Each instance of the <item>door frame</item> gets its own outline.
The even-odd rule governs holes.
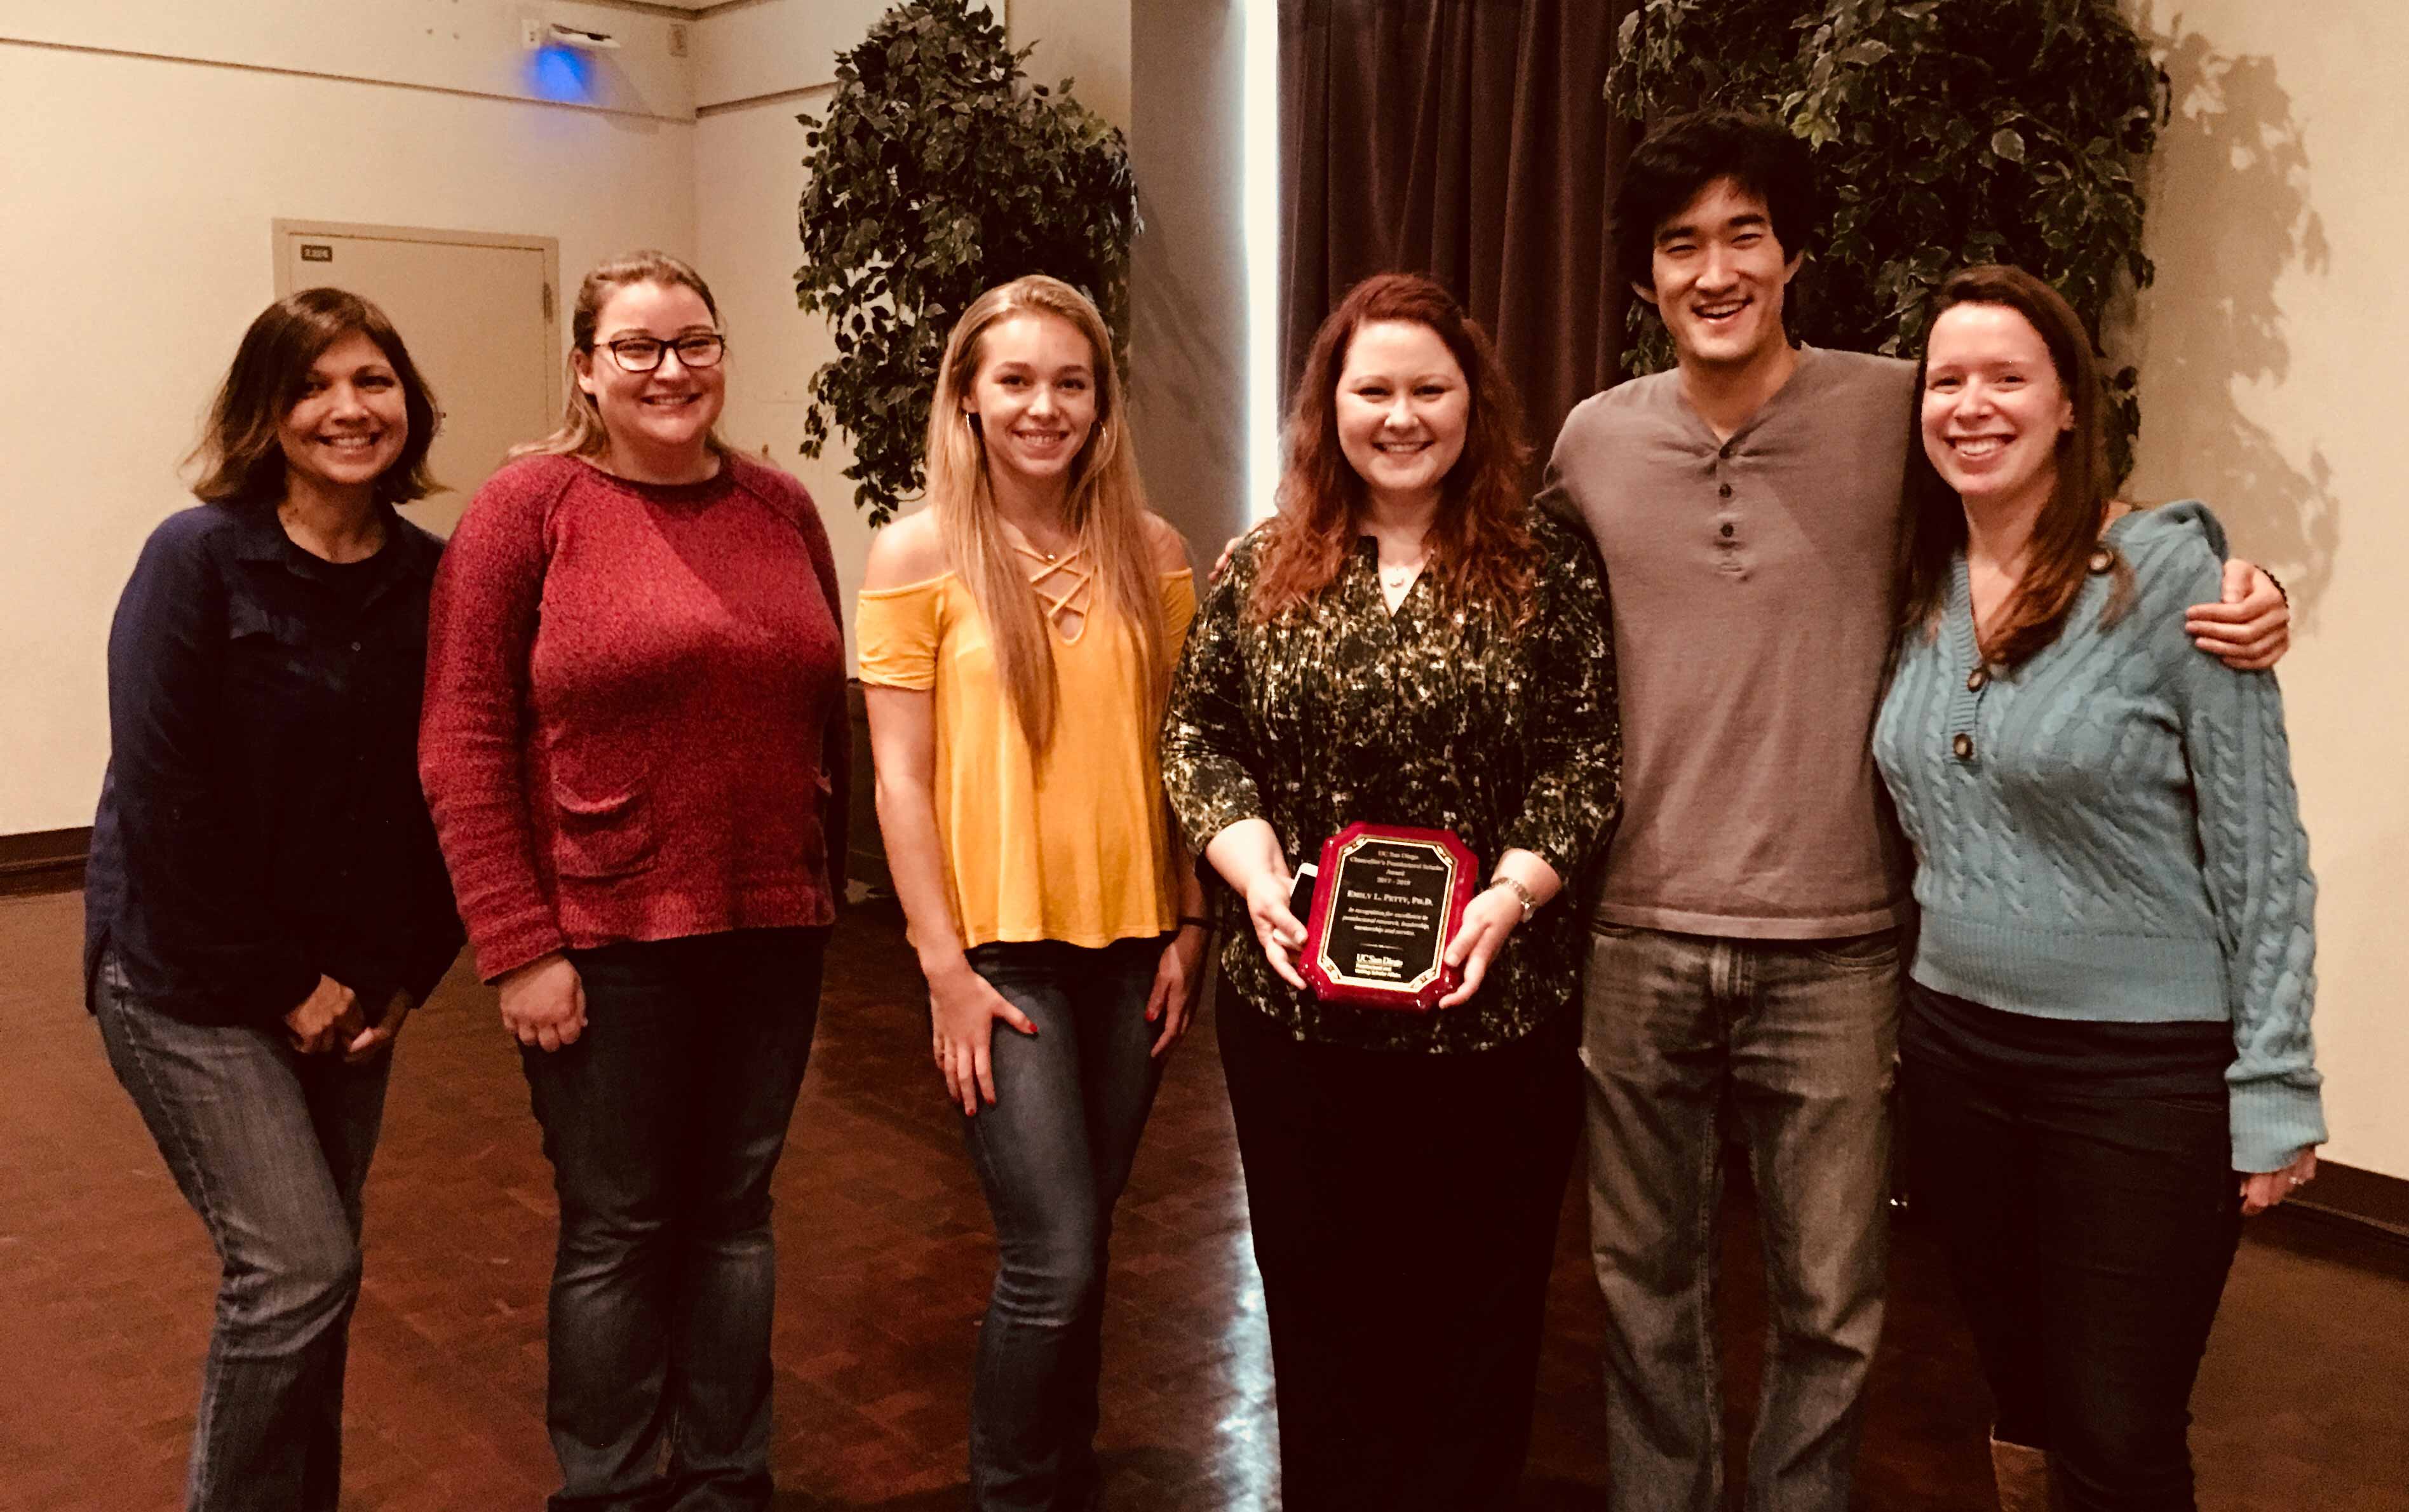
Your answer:
[[[323,236],[533,251],[542,254],[543,314],[547,341],[554,355],[546,365],[546,412],[559,413],[563,401],[563,367],[558,355],[561,351],[558,239],[554,238],[278,217],[271,221],[271,252],[275,298],[282,299],[306,285],[296,282],[284,251],[289,236]]]

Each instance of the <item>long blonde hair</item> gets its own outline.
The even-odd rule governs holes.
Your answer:
[[[611,442],[596,402],[580,385],[577,363],[581,353],[590,363],[597,360],[594,343],[601,310],[621,288],[646,283],[690,289],[700,296],[715,324],[720,320],[714,298],[700,273],[685,262],[659,251],[641,250],[608,260],[584,275],[572,315],[570,350],[566,360],[564,415],[559,426],[546,438],[512,447],[508,455],[554,454],[597,457],[607,454]],[[715,426],[705,436],[708,448],[723,455],[732,454],[732,449],[719,437]]]
[[[988,626],[1000,677],[1032,755],[1044,755],[1054,732],[1059,694],[1046,620],[1035,591],[1004,534],[991,490],[983,436],[963,404],[979,371],[983,338],[998,321],[1022,314],[1045,314],[1068,322],[1085,337],[1091,352],[1099,401],[1095,424],[1072,465],[1066,520],[1097,575],[1102,592],[1130,628],[1147,676],[1139,689],[1139,717],[1151,724],[1164,692],[1161,587],[1144,526],[1146,501],[1123,416],[1124,397],[1106,326],[1093,304],[1075,287],[1050,277],[1032,274],[988,290],[973,302],[953,329],[944,354],[931,406],[927,448],[927,489],[952,569],[969,590]]]

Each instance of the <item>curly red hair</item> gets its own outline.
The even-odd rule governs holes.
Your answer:
[[[1426,572],[1445,601],[1503,609],[1518,626],[1527,616],[1536,573],[1523,481],[1526,457],[1520,400],[1486,334],[1438,283],[1421,275],[1388,272],[1355,284],[1320,327],[1300,378],[1287,430],[1287,460],[1277,492],[1277,512],[1260,533],[1260,570],[1248,603],[1251,617],[1265,622],[1323,591],[1340,577],[1358,534],[1367,500],[1366,487],[1342,452],[1336,427],[1336,395],[1353,337],[1364,324],[1393,321],[1423,325],[1442,339],[1464,373],[1471,400],[1464,451],[1443,482],[1439,511],[1426,539]]]

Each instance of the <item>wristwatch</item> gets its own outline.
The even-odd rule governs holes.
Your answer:
[[[1514,893],[1519,900],[1521,911],[1520,924],[1527,926],[1539,905],[1538,901],[1528,888],[1516,879],[1501,872],[1492,878],[1490,886],[1493,887],[1501,886],[1507,887]]]

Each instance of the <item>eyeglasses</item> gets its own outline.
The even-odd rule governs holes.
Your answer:
[[[705,368],[718,366],[725,353],[725,338],[714,333],[683,336],[668,342],[647,336],[622,337],[605,344],[614,365],[628,373],[651,373],[660,366],[667,353],[673,351],[682,366],[688,368]]]

